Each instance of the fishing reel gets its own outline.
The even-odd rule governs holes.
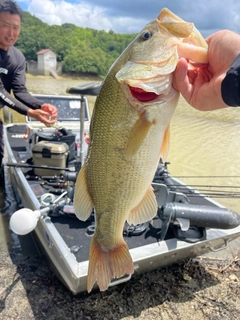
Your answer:
[[[50,193],[57,194],[55,195],[60,195],[65,191],[67,191],[69,199],[73,200],[74,188],[75,183],[77,178],[78,172],[74,171],[65,171],[64,174],[60,174],[59,176],[43,176],[38,179],[42,180],[41,185],[44,188]]]

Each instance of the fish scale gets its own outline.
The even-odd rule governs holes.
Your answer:
[[[182,54],[186,54],[201,63],[207,61],[207,45],[192,23],[185,22],[166,9],[162,9],[157,19],[148,24],[125,50],[110,69],[104,81],[99,95],[96,100],[90,127],[90,144],[86,161],[81,169],[76,182],[74,201],[75,213],[79,219],[86,220],[90,215],[94,206],[96,227],[89,253],[88,282],[88,293],[96,281],[101,291],[107,290],[112,278],[118,278],[126,274],[132,274],[134,270],[133,262],[126,243],[123,238],[123,228],[126,220],[131,224],[138,224],[152,219],[157,214],[157,202],[151,184],[161,156],[165,161],[167,156],[169,141],[169,125],[178,102],[179,94],[172,87],[172,74],[177,64],[179,47]]]

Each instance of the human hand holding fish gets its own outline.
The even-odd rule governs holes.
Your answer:
[[[35,119],[40,121],[46,125],[47,126],[53,125],[57,120],[54,117],[53,119],[51,113],[45,111],[41,109],[33,109],[29,108],[27,112],[28,117],[30,117],[35,118]]]
[[[199,110],[206,111],[214,110],[229,107],[223,100],[222,91],[222,83],[227,71],[228,71],[233,62],[240,52],[240,35],[228,30],[223,30],[215,33],[206,39],[209,47],[208,52],[209,61],[208,65],[201,66],[193,70],[192,71],[186,58],[181,58],[178,63],[176,70],[173,76],[173,85],[175,89],[179,91],[190,105]],[[231,92],[231,87],[227,89]]]
[[[91,121],[90,132],[90,143],[86,160],[78,175],[75,188],[74,201],[75,214],[79,219],[84,221],[89,218],[94,207],[96,226],[89,253],[88,280],[87,288],[89,293],[96,281],[101,291],[108,289],[111,279],[134,273],[133,261],[127,245],[123,238],[123,228],[126,220],[134,225],[151,220],[157,213],[158,205],[151,184],[161,156],[166,161],[169,145],[169,125],[178,102],[179,94],[172,86],[172,76],[180,56],[198,63],[207,63],[207,44],[193,24],[182,20],[167,9],[163,9],[156,20],[149,23],[130,44],[111,67],[102,85],[100,93],[96,100]]]
[[[41,110],[42,110],[50,114],[52,119],[56,119],[58,115],[58,111],[56,107],[54,105],[46,103],[45,103],[41,106]]]

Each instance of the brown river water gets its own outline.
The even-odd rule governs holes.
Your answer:
[[[215,193],[215,200],[228,208],[240,213],[240,140],[239,136],[240,130],[240,108],[230,108],[209,112],[201,112],[190,107],[181,97],[177,109],[171,123],[171,141],[168,159],[170,163],[168,167],[170,173],[191,186],[198,186],[202,193],[209,194]],[[16,208],[10,184],[7,183],[5,196],[1,196],[0,207],[0,243],[0,250],[6,250],[10,247],[14,250],[21,249],[16,235],[12,234],[8,227],[9,216]],[[46,77],[27,77],[27,87],[29,91],[34,93],[55,94],[66,94],[66,89],[71,86],[77,86],[83,82],[92,81],[89,79],[74,80],[70,79],[57,79]],[[24,118],[20,115],[14,113],[14,122],[22,122]],[[92,110],[95,98],[89,96],[89,105]]]

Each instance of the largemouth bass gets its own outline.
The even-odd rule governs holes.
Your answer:
[[[167,9],[163,9],[156,20],[149,23],[130,44],[111,67],[104,81],[99,95],[96,100],[90,127],[90,143],[86,160],[79,173],[76,183],[74,199],[75,213],[79,219],[84,221],[88,219],[94,206],[95,213],[96,229],[90,246],[87,289],[89,293],[96,281],[101,291],[108,289],[111,279],[134,273],[134,266],[128,247],[123,238],[123,229],[126,219],[129,224],[137,224],[150,220],[156,215],[158,206],[151,184],[161,156],[166,161],[169,143],[169,125],[178,102],[179,93],[172,88],[172,74],[181,56],[198,63],[207,63],[207,44],[193,24],[182,20]]]

